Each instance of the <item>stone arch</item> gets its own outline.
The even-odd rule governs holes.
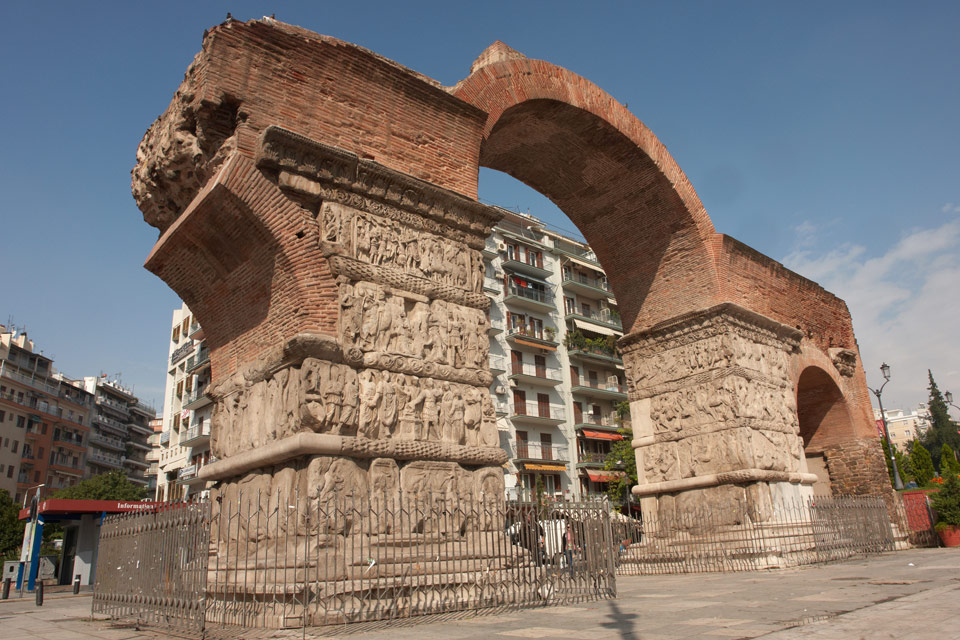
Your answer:
[[[565,69],[543,61],[528,59],[498,41],[486,50],[474,64],[471,75],[451,90],[453,94],[487,113],[477,164],[512,175],[552,200],[580,230],[604,266],[620,304],[625,329],[639,331],[676,316],[710,307],[718,301],[719,281],[714,254],[715,230],[702,204],[683,172],[653,133],[616,100],[589,81]]]
[[[850,441],[855,437],[855,427],[847,401],[841,389],[841,382],[833,369],[812,365],[804,368],[797,379],[796,386],[798,424],[808,471],[819,476],[814,488],[816,493],[834,493],[832,485],[835,480],[830,473],[831,457],[837,446]]]

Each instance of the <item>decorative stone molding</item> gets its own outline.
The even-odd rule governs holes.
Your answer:
[[[850,349],[842,348],[829,348],[829,355],[834,365],[841,376],[850,377],[855,374],[857,366],[857,356],[856,352]]]
[[[277,126],[272,126],[265,129],[261,137],[256,160],[258,167],[291,172],[324,185],[337,187],[359,194],[379,203],[372,212],[385,217],[394,217],[404,222],[405,211],[412,211],[438,223],[435,232],[441,233],[450,226],[472,235],[471,242],[479,242],[473,248],[481,249],[485,238],[490,229],[502,216],[497,210],[450,191],[388,168],[370,160],[360,159],[354,154],[313,140]]]
[[[815,474],[792,472],[773,471],[758,469],[742,469],[740,470],[636,486],[632,488],[633,495],[640,497],[670,494],[696,489],[701,489],[726,485],[740,485],[758,482],[784,482],[794,484],[813,485],[818,478]]]
[[[507,461],[506,451],[498,447],[465,446],[439,442],[426,442],[377,440],[361,437],[349,437],[326,434],[300,433],[260,447],[244,451],[224,460],[213,462],[203,467],[197,476],[205,480],[223,480],[236,477],[254,469],[283,464],[291,460],[305,456],[340,456],[358,459],[416,460],[454,462],[469,466],[486,466],[501,465]]]

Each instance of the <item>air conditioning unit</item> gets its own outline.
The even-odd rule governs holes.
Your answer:
[[[503,251],[504,253],[507,249],[506,244],[502,242],[498,242],[497,247],[498,251]]]
[[[499,395],[505,394],[506,390],[504,386],[500,385],[498,385],[495,389],[495,393]]]
[[[501,270],[495,270],[494,273],[494,277],[498,279],[503,278],[504,274],[505,273]]]

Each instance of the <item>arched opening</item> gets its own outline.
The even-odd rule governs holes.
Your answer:
[[[802,371],[797,384],[797,407],[800,435],[803,441],[804,450],[808,471],[817,475],[818,480],[814,487],[814,494],[831,495],[833,491],[829,469],[829,453],[831,446],[851,439],[854,434],[854,429],[846,402],[840,389],[828,373],[818,367],[811,366]]]

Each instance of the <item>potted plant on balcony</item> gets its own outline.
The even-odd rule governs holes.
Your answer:
[[[960,546],[960,480],[954,472],[946,476],[940,491],[932,500],[932,506],[936,513],[936,523],[935,527],[944,545],[948,547]]]
[[[556,332],[556,328],[552,326],[546,326],[544,329],[547,339],[552,342],[555,340]]]

